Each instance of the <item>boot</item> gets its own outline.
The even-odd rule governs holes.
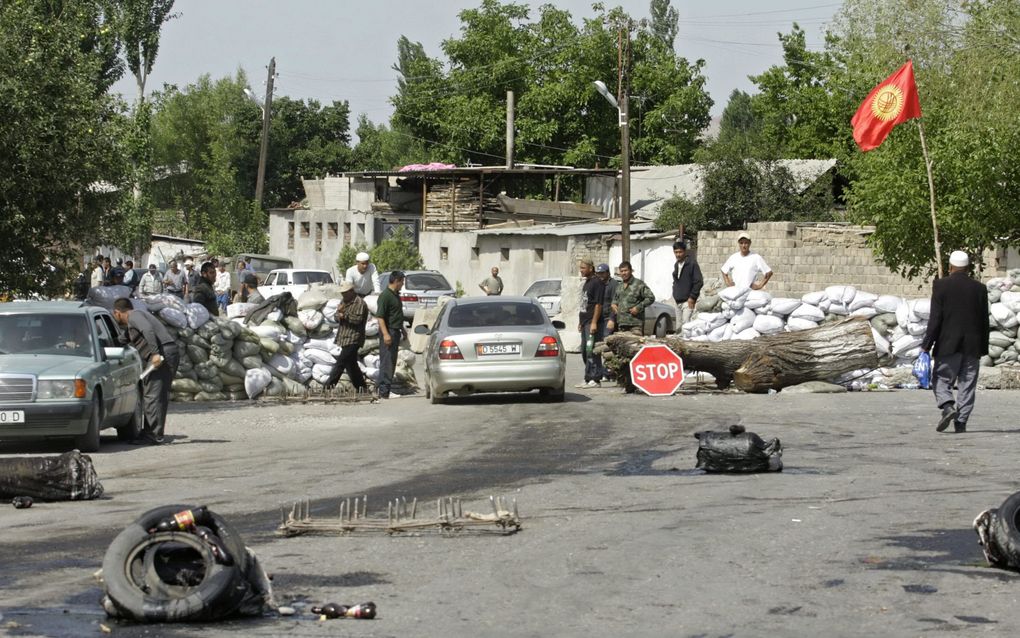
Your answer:
[[[958,413],[954,402],[948,402],[942,406],[942,416],[936,428],[937,432],[942,432],[947,429],[950,423],[954,421]]]

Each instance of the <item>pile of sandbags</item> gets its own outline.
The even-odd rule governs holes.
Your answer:
[[[930,298],[908,299],[891,295],[878,295],[860,290],[850,285],[831,285],[824,290],[807,293],[800,298],[773,297],[765,291],[736,287],[724,288],[712,296],[716,301],[710,306],[699,301],[699,312],[695,318],[682,326],[681,334],[684,339],[700,341],[719,341],[733,339],[752,339],[762,335],[813,328],[824,322],[838,320],[849,316],[866,318],[871,322],[877,350],[894,367],[908,365],[918,356],[930,313]],[[988,282],[990,339],[989,353],[981,362],[984,367],[1019,361],[1020,357],[1020,339],[1017,334],[1020,323],[1020,269],[1012,269],[1006,277],[993,279]]]
[[[341,348],[335,344],[337,328],[334,316],[341,297],[337,285],[324,285],[311,288],[296,301],[288,294],[271,298],[262,304],[230,304],[226,317],[211,317],[205,308],[197,304],[186,304],[174,295],[160,295],[146,300],[147,309],[165,325],[180,345],[180,364],[171,388],[171,399],[179,401],[238,400],[263,396],[273,397],[323,392]],[[363,369],[376,372],[366,375],[373,385],[378,376],[378,323],[372,316],[366,327],[367,341],[359,351]],[[401,350],[395,374],[396,385],[412,390],[416,388],[413,351]],[[336,385],[337,392],[353,392],[353,387],[345,373]],[[370,308],[375,306],[375,298],[367,298]]]

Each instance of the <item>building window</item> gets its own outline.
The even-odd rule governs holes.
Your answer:
[[[310,237],[310,222],[301,222],[301,235],[300,233],[301,238],[306,239]]]
[[[321,222],[317,222],[315,226],[316,226],[315,240],[315,251],[321,251],[322,247],[323,228],[323,224]]]
[[[540,263],[544,262],[544,248],[534,248],[534,260],[536,263]]]
[[[500,259],[504,262],[509,261],[510,251],[510,247],[500,247]]]
[[[295,239],[295,222],[291,221],[288,224],[287,249],[294,249]]]
[[[366,242],[365,231],[365,223],[357,223],[357,232],[356,241]]]
[[[479,260],[480,256],[480,249],[477,247],[472,247],[471,250],[471,261],[475,261]]]
[[[338,235],[338,224],[335,222],[330,222],[327,226],[327,231],[328,233],[327,238],[331,240],[337,239]]]
[[[351,244],[351,223],[345,222],[343,225],[343,244],[347,245]]]
[[[449,261],[449,248],[445,246],[440,246],[440,261]]]

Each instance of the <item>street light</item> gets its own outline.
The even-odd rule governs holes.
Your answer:
[[[621,217],[621,245],[622,259],[630,261],[630,175],[629,142],[628,107],[628,95],[623,91],[619,102],[609,91],[605,83],[597,79],[593,83],[598,92],[618,111],[618,123],[621,134],[621,170],[620,203],[618,210]]]

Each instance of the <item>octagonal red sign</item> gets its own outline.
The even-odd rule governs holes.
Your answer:
[[[669,396],[675,393],[684,382],[684,369],[681,357],[666,345],[645,345],[630,361],[631,382],[639,389],[650,396]]]

